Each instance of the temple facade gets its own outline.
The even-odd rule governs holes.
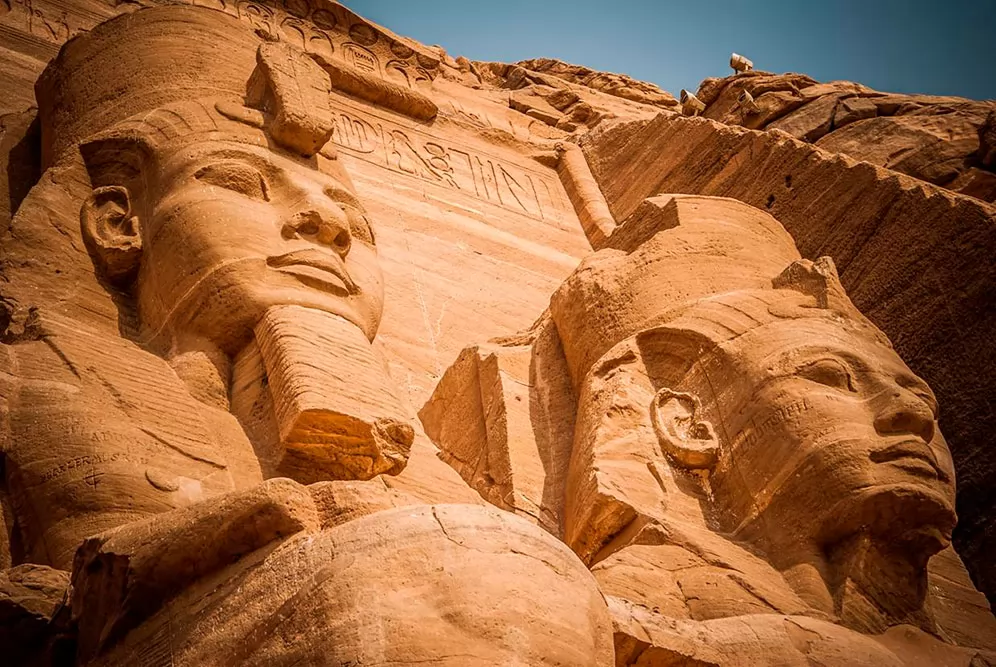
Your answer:
[[[996,568],[996,457],[991,450],[996,219],[996,102],[877,92],[859,84],[764,72],[734,53],[733,74],[676,97],[649,83],[545,58],[512,64],[469,61],[391,32],[328,0],[133,2],[0,0],[0,220],[0,528],[0,653],[13,665],[187,666],[218,665],[660,666],[671,665],[996,665]]]

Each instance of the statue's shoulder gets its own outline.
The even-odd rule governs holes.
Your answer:
[[[824,616],[809,606],[793,591],[780,572],[745,548],[702,526],[686,526],[671,523],[652,530],[645,529],[635,542],[599,561],[591,569],[605,593],[671,618],[699,621],[756,614],[780,614],[819,617]]]

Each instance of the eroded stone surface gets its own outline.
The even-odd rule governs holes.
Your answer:
[[[722,79],[709,79],[700,86],[699,97],[709,101],[703,116],[726,123],[754,129],[781,130],[834,153],[840,153],[903,173],[987,201],[994,201],[990,189],[963,175],[972,170],[991,169],[986,162],[985,134],[986,120],[994,111],[994,101],[975,101],[954,97],[882,93],[852,82],[842,81],[819,83],[803,75],[791,74],[776,75],[757,71],[749,71]],[[744,90],[754,98],[751,105],[742,104],[738,99]]]
[[[991,189],[991,116],[977,124],[967,101],[879,94],[859,85],[753,71],[703,83],[698,95],[708,118],[770,130],[764,134],[680,116],[677,100],[651,84],[546,58],[509,64],[474,62],[407,40],[326,0],[227,3],[12,3],[0,4],[0,161],[3,171],[0,352],[0,607],[5,619],[0,651],[16,664],[92,665],[329,664],[540,665],[987,664],[996,622],[950,543],[954,478],[931,392],[851,303],[842,286],[938,391],[957,466],[967,467],[979,403],[965,386],[986,383],[984,358],[965,342],[986,334],[986,310],[974,306],[990,286],[986,205],[826,151],[866,151],[866,158],[984,200]],[[978,578],[989,514],[969,512],[963,547]],[[959,503],[975,509],[988,477],[969,466]],[[970,287],[909,304],[936,277]],[[903,236],[913,220],[925,232],[920,246]],[[953,337],[942,310],[972,331]],[[874,156],[899,141],[904,155]]]

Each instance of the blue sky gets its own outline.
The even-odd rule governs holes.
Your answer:
[[[730,74],[727,62],[732,50],[751,58],[759,70],[803,72],[819,80],[851,79],[884,91],[957,95],[974,98],[996,98],[996,0],[758,0],[751,2],[728,0],[613,0],[492,0],[345,0],[345,4],[361,15],[422,42],[441,45],[452,55],[464,55],[473,60],[513,61],[536,57],[552,57],[602,70],[625,73],[655,83],[676,95],[681,87],[695,89],[702,78]]]

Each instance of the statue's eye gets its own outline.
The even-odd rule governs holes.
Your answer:
[[[827,358],[807,364],[798,369],[797,375],[806,379],[831,387],[852,392],[856,391],[854,387],[851,375],[846,366],[838,360]]]
[[[234,161],[221,161],[206,166],[198,170],[193,176],[198,180],[208,184],[227,189],[260,201],[269,201],[266,182],[261,173],[255,168],[245,163]]]

